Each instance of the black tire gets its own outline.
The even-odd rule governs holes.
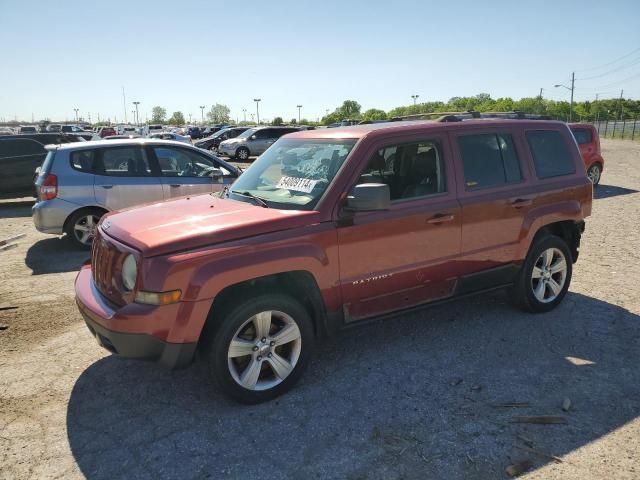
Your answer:
[[[596,163],[590,166],[587,172],[587,175],[595,188],[599,183],[601,178],[602,169],[600,165]]]
[[[93,238],[89,241],[83,243],[80,238],[76,235],[76,224],[82,223],[82,219],[90,215],[94,217],[96,226],[101,217],[107,212],[98,208],[84,208],[75,212],[69,217],[65,223],[65,232],[68,240],[72,242],[74,246],[86,249],[90,249]]]
[[[245,161],[249,159],[250,153],[248,149],[244,147],[239,147],[241,148],[238,148],[235,155],[236,159],[240,160]]]
[[[238,304],[212,317],[210,321],[215,322],[215,333],[210,335],[210,339],[204,349],[211,377],[224,394],[239,402],[247,404],[255,404],[268,401],[286,392],[293,387],[302,375],[312,356],[314,345],[314,337],[312,321],[307,311],[300,303],[290,296],[278,293],[266,293]],[[284,313],[293,319],[299,330],[301,340],[299,354],[295,365],[289,374],[283,380],[278,380],[275,371],[271,367],[271,361],[262,360],[266,367],[260,366],[260,375],[271,375],[280,383],[270,388],[262,390],[252,390],[244,387],[234,378],[228,357],[229,347],[236,334],[248,321],[258,313],[267,311],[275,311]],[[248,356],[240,357],[250,362],[261,353],[257,352]],[[252,324],[247,328],[254,328]]]
[[[549,234],[545,234],[536,239],[530,248],[524,263],[521,268],[516,282],[512,290],[511,295],[512,302],[518,307],[528,312],[535,313],[540,313],[547,312],[553,309],[562,301],[568,290],[570,285],[572,274],[572,257],[569,249],[565,241],[561,238],[557,236]],[[543,302],[538,299],[534,293],[534,284],[542,280],[536,280],[532,278],[534,269],[542,254],[551,249],[555,249],[561,252],[564,257],[566,265],[566,274],[562,287],[560,291],[553,300]],[[542,296],[544,297],[548,291],[544,286]]]

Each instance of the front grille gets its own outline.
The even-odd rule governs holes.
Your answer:
[[[99,228],[92,244],[91,259],[93,280],[98,291],[108,300],[118,305],[123,305],[125,302],[119,287],[118,275],[120,274],[120,270],[122,259],[125,253],[120,250],[101,233]]]

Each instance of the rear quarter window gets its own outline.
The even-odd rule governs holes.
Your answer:
[[[576,140],[579,145],[592,143],[593,139],[592,131],[587,128],[572,128],[571,130]]]
[[[547,178],[572,174],[576,171],[573,157],[565,139],[560,132],[552,130],[539,130],[535,131],[530,131],[526,133],[527,140],[530,148],[536,172],[538,178]]]

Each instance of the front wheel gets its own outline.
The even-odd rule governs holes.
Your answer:
[[[560,303],[568,291],[572,275],[572,257],[566,242],[560,237],[553,235],[545,235],[536,241],[531,247],[525,261],[522,266],[518,279],[513,289],[513,300],[516,305],[525,310],[534,313],[538,313],[550,311]]]
[[[601,176],[601,168],[598,164],[594,164],[589,167],[589,168],[587,172],[587,176],[594,186],[598,186]]]
[[[208,360],[211,375],[226,394],[239,402],[253,404],[267,401],[286,392],[298,381],[306,367],[312,354],[314,339],[311,319],[305,308],[293,298],[280,294],[264,294],[232,308],[218,318],[212,318],[211,321],[220,322],[209,349]]]
[[[240,147],[236,152],[236,157],[237,159],[245,161],[246,160],[249,158],[249,150],[243,147]]]

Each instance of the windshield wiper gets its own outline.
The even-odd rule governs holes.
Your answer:
[[[255,195],[248,191],[241,192],[233,190],[230,190],[230,192],[239,195],[251,198],[252,199],[260,206],[264,208],[269,208],[269,206],[265,200]]]

